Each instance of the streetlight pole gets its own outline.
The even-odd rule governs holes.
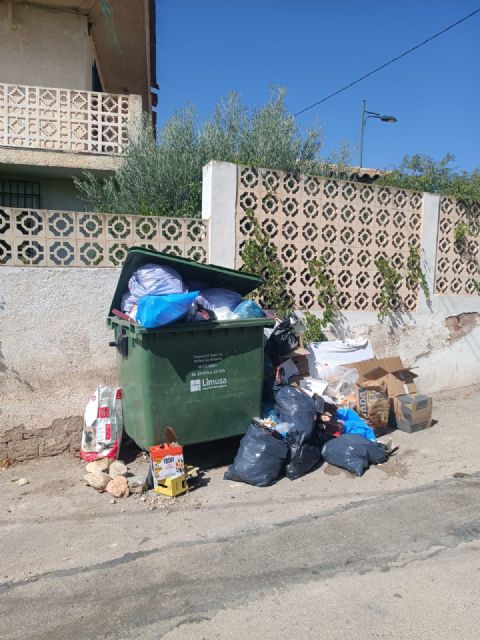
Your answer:
[[[383,115],[379,113],[366,110],[366,100],[363,98],[362,103],[361,129],[360,136],[359,165],[360,169],[363,165],[363,156],[364,134],[365,127],[367,122],[368,118],[375,118],[379,119],[383,122],[393,123],[397,122],[397,118],[393,116],[389,115]]]
[[[361,124],[360,147],[359,156],[360,154],[359,163],[359,167],[362,168],[363,164],[363,149],[364,137],[365,121],[366,101],[364,98],[362,101],[362,109]]]

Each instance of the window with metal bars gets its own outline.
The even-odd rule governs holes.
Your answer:
[[[6,180],[0,179],[0,206],[19,208],[26,208],[33,209],[40,208],[40,183],[15,180]]]

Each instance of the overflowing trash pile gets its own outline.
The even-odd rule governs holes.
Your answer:
[[[151,263],[147,263],[135,270],[128,283],[128,289],[122,297],[120,313],[143,328],[151,329],[181,321],[192,322],[237,320],[249,318],[260,318],[266,315],[259,305],[251,300],[242,300],[242,296],[236,291],[214,286],[210,283],[198,280],[185,281],[173,266]]]
[[[376,359],[368,340],[329,341],[302,347],[302,321],[293,314],[285,320],[278,321],[273,330],[266,330],[263,416],[253,419],[241,443],[234,461],[225,474],[224,479],[244,482],[258,486],[269,486],[285,476],[292,481],[317,468],[324,461],[360,476],[373,464],[383,464],[397,451],[390,440],[385,444],[376,440],[390,428],[397,428],[411,433],[431,426],[432,399],[416,393],[415,374],[403,365],[399,357]]]
[[[303,344],[305,328],[302,318],[293,313],[286,318],[276,320],[251,299],[243,299],[262,284],[258,276],[211,265],[200,265],[190,260],[146,249],[132,248],[125,261],[107,321],[114,332],[120,388],[99,387],[87,403],[80,455],[90,465],[85,481],[98,490],[125,496],[149,488],[168,496],[184,494],[197,470],[185,464],[182,446],[245,433],[234,460],[226,472],[225,479],[244,482],[257,486],[269,486],[284,477],[294,481],[327,462],[360,476],[372,465],[386,462],[396,448],[377,439],[396,428],[412,433],[431,426],[432,398],[416,393],[416,374],[397,357],[376,358],[369,340],[361,339]],[[125,420],[125,429],[149,459],[148,472],[139,479],[117,464]]]

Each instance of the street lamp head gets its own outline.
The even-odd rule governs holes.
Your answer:
[[[381,115],[380,117],[381,121],[386,122],[394,123],[397,122],[397,118],[393,116],[389,115]]]

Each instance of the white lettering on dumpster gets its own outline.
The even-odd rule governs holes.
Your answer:
[[[226,374],[226,370],[221,364],[224,358],[224,353],[205,354],[193,355],[193,361],[194,369],[191,373],[190,378],[190,391],[195,392],[213,389],[225,388],[228,384]]]

